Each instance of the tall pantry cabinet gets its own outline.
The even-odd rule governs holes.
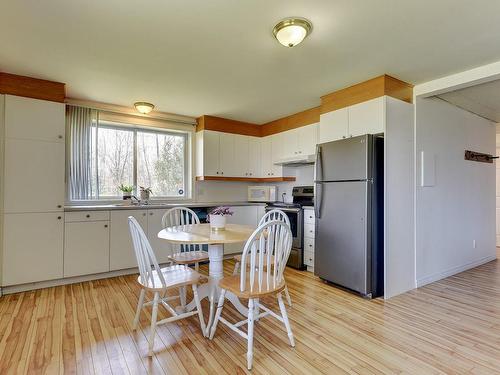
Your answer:
[[[5,286],[63,278],[63,257],[65,180],[65,104],[48,101],[8,95],[0,95],[0,163],[0,179],[1,280],[1,286]]]

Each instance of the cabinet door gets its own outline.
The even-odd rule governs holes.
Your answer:
[[[385,97],[380,97],[364,102],[349,107],[349,126],[348,135],[351,137],[367,134],[376,134],[384,132],[384,105]]]
[[[282,147],[281,158],[290,158],[298,155],[299,153],[298,129],[294,129],[280,133],[280,135],[282,142]]]
[[[219,132],[209,131],[204,131],[203,138],[203,164],[204,168],[203,174],[207,176],[214,176],[219,174],[219,155],[220,141]]]
[[[299,143],[298,150],[299,154],[304,155],[314,155],[316,151],[317,138],[317,134],[318,130],[317,124],[311,124],[313,125],[304,126],[297,129],[298,135],[298,145]]]
[[[256,137],[248,137],[249,142],[248,155],[248,169],[249,177],[260,177],[261,173],[260,174],[261,168],[261,142],[260,138]]]
[[[35,99],[6,95],[5,102],[5,136],[9,138],[30,139],[37,140],[54,141],[64,143],[65,125],[65,104]]]
[[[4,236],[3,271],[3,286],[63,278],[63,234],[64,222],[63,213],[24,213],[22,214],[5,214],[3,232]]]
[[[64,241],[64,277],[68,277],[100,273],[109,271],[109,252],[110,248],[109,237],[109,221],[90,221],[88,222],[69,222],[65,224]]]
[[[172,254],[172,244],[164,240],[158,238],[158,233],[163,229],[161,221],[164,214],[169,209],[148,209],[147,224],[148,231],[147,232],[148,238],[157,258],[158,263],[165,263],[169,262],[168,256]]]
[[[63,211],[65,196],[64,186],[65,162],[65,147],[63,143],[17,139],[5,139],[5,157],[4,208],[6,213]]]
[[[251,137],[240,135],[234,135],[234,153],[233,157],[234,167],[234,174],[231,176],[238,177],[249,177],[249,138]]]
[[[247,225],[256,228],[258,223],[258,206],[232,206],[231,209],[233,211],[233,215],[227,218],[227,222],[233,224]],[[245,243],[241,242],[242,243],[226,244],[224,246],[224,254],[242,253]]]
[[[348,133],[348,120],[349,122],[348,108],[343,108],[338,110],[337,110],[323,114],[322,113],[320,117],[319,132],[319,143],[323,143],[332,141],[342,139],[346,137]]]
[[[116,270],[137,267],[137,263],[128,224],[128,216],[134,216],[146,234],[148,233],[147,228],[147,210],[115,210],[117,211],[111,211],[110,248],[110,270]]]
[[[235,151],[235,135],[228,133],[220,132],[220,146],[219,159],[220,167],[219,174],[223,176],[231,177],[236,175],[238,168],[234,159]]]
[[[271,175],[273,165],[272,160],[272,141],[271,136],[268,136],[261,139],[261,172],[260,177],[270,177]]]
[[[282,177],[283,174],[282,171],[283,170],[282,166],[273,164],[277,161],[283,158],[283,138],[280,133],[271,136],[271,145],[272,143],[271,152],[271,177]]]

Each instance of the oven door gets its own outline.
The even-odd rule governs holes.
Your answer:
[[[302,249],[302,237],[303,229],[302,210],[298,208],[291,208],[279,207],[267,206],[265,211],[269,211],[273,209],[278,209],[282,211],[286,214],[289,219],[290,223],[290,227],[292,234],[293,239],[292,244],[292,248]]]

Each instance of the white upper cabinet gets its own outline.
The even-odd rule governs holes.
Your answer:
[[[249,142],[248,151],[248,177],[260,177],[261,167],[261,139],[257,137],[248,137]]]
[[[386,97],[382,96],[374,99],[320,115],[319,138],[319,143],[322,143],[365,134],[378,134],[384,132],[385,120],[385,107]]]
[[[277,161],[283,158],[284,143],[282,133],[278,133],[270,136],[271,140],[271,158],[272,162],[271,169],[271,177],[282,177],[283,173],[282,172],[282,166],[273,164]],[[262,177],[267,177],[266,175]]]
[[[376,134],[384,132],[384,109],[385,97],[380,97],[364,102],[349,107],[349,136],[351,137],[367,134]]]
[[[40,141],[23,139],[5,139],[4,190],[4,209],[6,213],[37,212],[63,211],[65,198],[65,175],[65,143]]]
[[[261,171],[260,175],[263,177],[270,177],[273,169],[272,154],[272,140],[270,136],[263,138],[261,142]]]
[[[348,118],[349,120],[348,108],[343,108],[338,110],[333,111],[320,115],[319,136],[319,143],[323,143],[336,140],[342,139],[346,137],[348,133]]]
[[[236,177],[249,177],[249,139],[250,137],[242,135],[233,135],[234,143],[234,151],[233,158],[234,170],[231,176]]]
[[[65,104],[35,99],[6,95],[5,98],[5,134],[6,138],[12,138],[50,141],[64,143],[65,127]]]
[[[235,136],[234,134],[219,132],[220,141],[219,145],[219,175],[230,177],[235,177],[238,173],[238,169],[235,158]]]
[[[220,137],[218,132],[208,131],[204,131],[199,134],[201,138],[202,146],[202,152],[203,158],[199,160],[202,164],[199,173],[201,175],[215,176],[219,174],[220,167],[219,164]]]
[[[293,129],[280,133],[282,141],[282,158],[289,158],[297,155],[299,146],[298,143],[298,138],[297,129]]]
[[[298,153],[301,155],[311,155],[315,154],[316,146],[318,142],[318,125],[316,124],[309,125],[297,128],[296,131],[298,138]]]

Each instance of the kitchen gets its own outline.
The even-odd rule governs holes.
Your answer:
[[[151,33],[151,50],[165,43],[180,54],[175,59],[165,51],[149,60],[130,53],[121,66],[117,59],[127,48],[108,42],[99,59],[110,80],[90,61],[75,64],[76,47],[55,38],[45,40],[56,51],[69,51],[65,69],[44,53],[41,67],[10,64],[9,56],[27,56],[22,43],[10,44],[0,57],[7,59],[0,66],[0,325],[0,372],[29,373],[247,373],[313,373],[361,371],[431,373],[438,369],[451,374],[473,366],[453,350],[432,357],[427,354],[444,344],[434,334],[441,330],[460,343],[460,331],[440,327],[438,316],[450,323],[464,316],[446,304],[447,290],[457,276],[475,285],[474,275],[496,274],[489,235],[491,222],[470,223],[466,240],[467,263],[455,265],[441,253],[438,244],[424,242],[431,226],[422,225],[450,201],[440,189],[431,208],[420,197],[439,191],[442,173],[440,156],[448,147],[426,142],[424,114],[440,125],[441,112],[428,110],[428,102],[446,88],[445,72],[450,82],[458,81],[451,68],[422,77],[387,62],[372,69],[369,60],[359,59],[358,74],[337,75],[328,82],[319,73],[338,57],[317,48],[332,26],[319,14],[297,5],[300,12],[311,18],[292,17],[273,22],[270,31],[240,44],[224,38],[217,45],[224,57],[207,50],[211,33],[201,21],[182,38],[195,35],[207,44],[176,46],[170,33]],[[131,13],[112,16],[128,21],[137,34],[122,29],[146,56],[138,37],[148,27],[171,28],[150,9],[136,13],[129,3],[121,5]],[[139,254],[146,249],[149,272],[183,271],[190,277],[182,283],[163,289],[144,278]],[[29,10],[29,25],[56,19],[49,5],[36,19],[32,6],[22,3],[1,8],[14,19],[19,9]],[[246,272],[259,283],[271,274],[274,269],[278,281],[260,295],[246,291]],[[474,364],[490,371],[497,363],[481,362],[481,345],[489,345],[490,337],[482,337],[472,355]],[[230,21],[224,9],[242,10],[238,5],[214,4],[218,29]],[[157,6],[183,19],[202,17],[184,13],[191,7],[172,3]],[[478,134],[477,150],[488,153],[489,122],[476,121],[485,131]],[[111,15],[108,5],[94,5],[98,25]],[[200,259],[182,262],[174,257],[189,251],[202,253]],[[169,224],[168,215],[183,209],[179,223]],[[484,66],[483,75],[492,80],[497,68]],[[268,7],[280,15],[274,4],[250,6],[252,12]],[[47,352],[39,363],[34,354],[39,345]],[[424,268],[440,255],[441,268]],[[466,169],[463,178],[475,179],[475,170]],[[32,37],[25,32],[18,38],[32,44]],[[464,72],[464,82],[453,83],[457,88],[474,75]],[[250,48],[261,60],[250,57],[243,46]],[[433,339],[423,344],[419,331]],[[483,235],[476,234],[478,226],[486,228]],[[340,6],[324,3],[317,9]],[[315,61],[328,64],[316,70]],[[458,72],[471,65],[455,65]],[[392,46],[403,56],[404,47]],[[237,85],[231,78],[242,73]],[[95,76],[80,70],[85,65]],[[72,6],[58,4],[69,13]],[[457,292],[457,300],[470,294]],[[485,180],[491,177],[483,165]]]

